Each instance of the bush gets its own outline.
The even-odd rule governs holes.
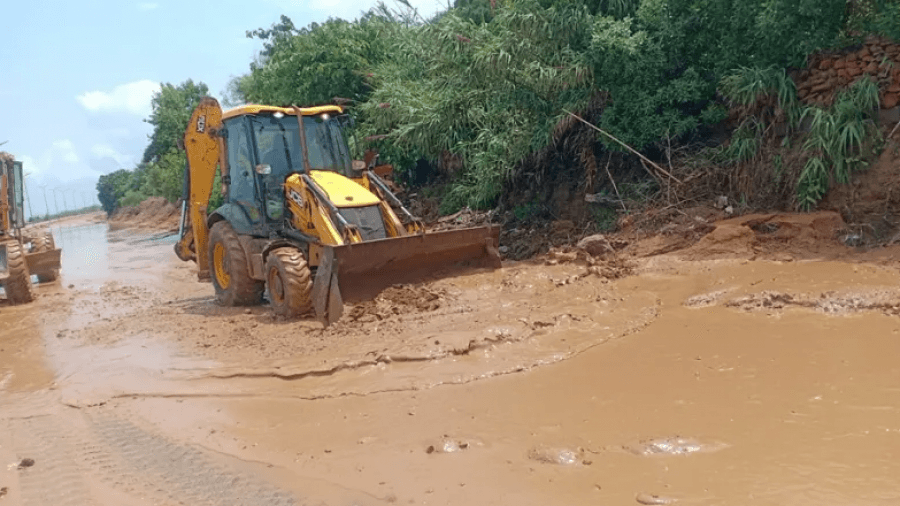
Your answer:
[[[825,195],[832,181],[848,183],[852,171],[865,167],[865,148],[879,149],[882,140],[880,132],[872,118],[879,105],[879,91],[875,83],[868,79],[862,79],[839,94],[833,106],[827,109],[812,107],[806,108],[802,115],[810,120],[810,131],[802,147],[812,155],[800,176],[798,184],[798,197],[801,208],[810,209]]]

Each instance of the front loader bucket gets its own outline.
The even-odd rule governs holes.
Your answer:
[[[60,269],[61,265],[61,249],[56,249],[35,253],[30,253],[25,255],[26,264],[28,265],[29,273],[39,275],[56,271]]]
[[[500,268],[499,245],[499,227],[489,226],[377,240],[326,248],[323,259],[318,268],[313,290],[313,301],[317,317],[327,325],[339,319],[343,301],[356,302],[373,298],[383,289],[394,284],[414,282],[449,274],[450,270],[468,267]]]

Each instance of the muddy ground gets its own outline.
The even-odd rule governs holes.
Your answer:
[[[447,504],[451,505],[644,504],[882,505],[900,503],[900,274],[896,247],[863,250],[845,246],[846,225],[837,212],[805,215],[757,215],[697,224],[697,233],[673,232],[642,240],[611,241],[614,250],[590,266],[583,255],[562,249],[532,262],[508,262],[498,271],[474,271],[428,284],[390,288],[372,302],[345,309],[345,318],[327,331],[315,322],[277,320],[264,305],[247,309],[216,307],[211,285],[198,282],[192,265],[178,261],[172,252],[173,237],[84,219],[55,224],[53,232],[64,253],[61,281],[40,286],[38,302],[13,308],[0,298],[0,504],[25,505],[238,505],[288,505]]]

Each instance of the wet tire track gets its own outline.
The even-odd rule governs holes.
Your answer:
[[[159,435],[152,434],[126,421],[107,415],[99,415],[91,420],[92,428],[112,459],[119,460],[120,464],[113,463],[113,467],[120,465],[133,476],[138,477],[151,488],[153,493],[174,501],[178,504],[238,506],[295,506],[299,503],[292,494],[251,475],[239,472],[203,451],[189,446],[176,444]],[[104,460],[103,456],[95,456],[95,460]]]
[[[33,465],[19,470],[19,492],[23,506],[43,506],[48,505],[69,506],[90,506],[96,504],[92,499],[89,488],[84,479],[83,469],[78,463],[75,439],[65,431],[51,414],[29,418],[10,420],[9,426],[15,451],[19,457],[33,459]]]
[[[253,469],[240,469],[242,463],[231,463],[227,457],[171,441],[110,414],[98,413],[87,414],[76,410],[58,411],[54,413],[0,419],[12,437],[13,449],[18,458],[33,459],[34,465],[18,470],[18,491],[23,506],[98,506],[111,503],[93,494],[92,485],[99,482],[131,497],[144,499],[138,502],[157,505],[180,504],[220,506],[294,506],[300,503],[291,492],[281,489],[254,475]]]

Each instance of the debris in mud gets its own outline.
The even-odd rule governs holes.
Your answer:
[[[633,264],[624,257],[611,253],[604,258],[596,258],[580,247],[565,246],[558,248],[551,248],[544,260],[545,265],[555,265],[575,263],[586,266],[586,270],[582,273],[563,280],[556,280],[555,285],[560,286],[569,284],[581,278],[589,276],[595,276],[611,280],[625,277],[633,273]]]
[[[429,228],[430,232],[482,226],[491,224],[494,216],[493,211],[474,211],[466,207],[456,213],[438,218],[436,223]]]
[[[439,453],[454,453],[468,449],[470,445],[468,442],[460,441],[454,439],[450,439],[448,436],[444,436],[438,444],[430,445],[426,448],[426,454]]]
[[[583,450],[579,448],[575,449],[552,447],[545,447],[541,446],[530,449],[528,453],[528,458],[542,463],[570,466],[583,464],[590,465],[590,462],[585,460]]]
[[[881,289],[863,293],[858,292],[838,294],[834,292],[827,292],[817,295],[784,293],[780,292],[765,291],[736,298],[726,302],[725,307],[749,311],[783,310],[790,307],[810,309],[828,314],[837,315],[863,311],[879,311],[891,315],[900,315],[900,293],[895,289]]]
[[[0,498],[4,497],[8,492],[8,487],[0,487]]]
[[[651,506],[658,505],[666,505],[676,503],[677,499],[645,493],[640,493],[636,495],[635,500],[639,503],[645,505]]]
[[[691,308],[700,308],[714,306],[732,289],[724,289],[693,296],[684,301],[683,306]]]
[[[17,467],[18,469],[22,469],[34,466],[35,462],[34,459],[28,458],[23,458],[19,463]]]
[[[720,450],[727,446],[721,443],[705,444],[695,440],[676,436],[677,437],[653,439],[641,442],[637,445],[625,448],[633,454],[644,456],[667,455],[686,455],[699,452],[712,452]]]
[[[358,304],[349,312],[348,320],[365,323],[377,321],[404,314],[430,312],[439,309],[448,297],[446,290],[438,290],[419,285],[397,285],[388,288],[383,291],[373,300]]]

